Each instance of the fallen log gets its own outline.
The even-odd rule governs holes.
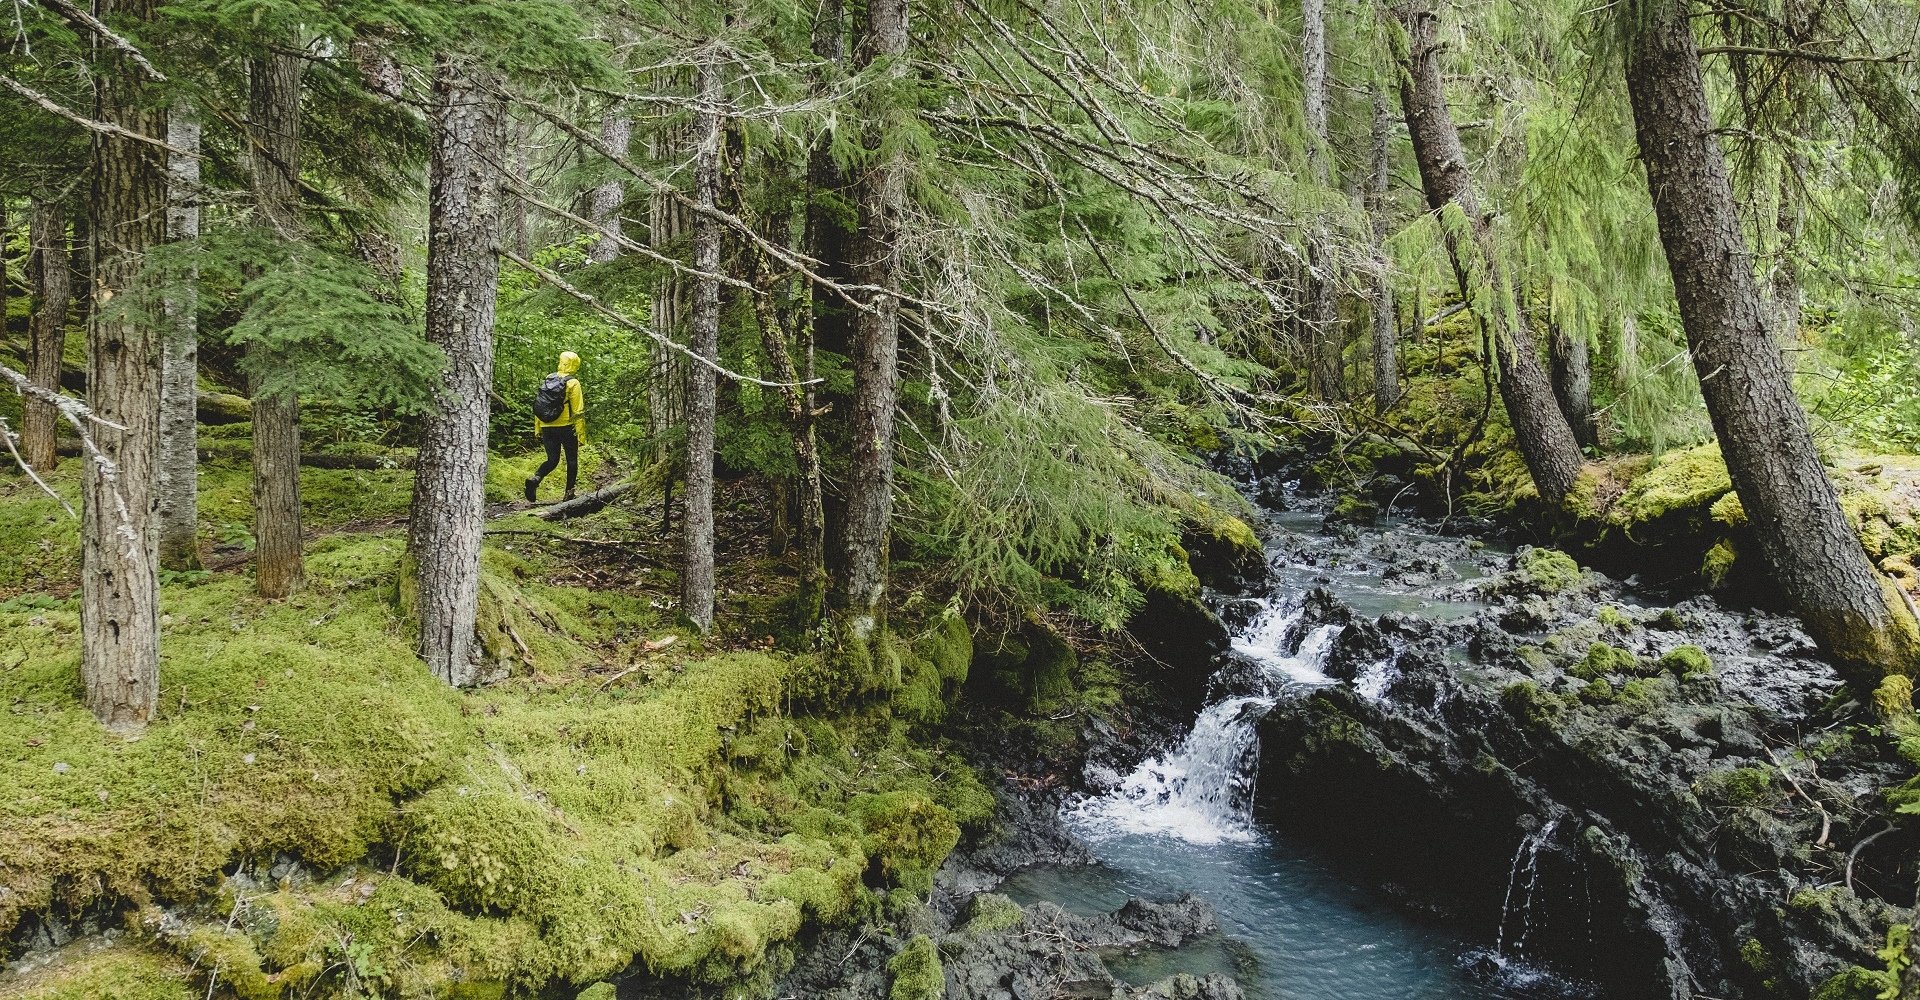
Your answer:
[[[636,484],[630,479],[594,492],[579,496],[572,500],[554,504],[535,512],[535,516],[548,520],[557,520],[597,512],[619,497],[633,490]]]

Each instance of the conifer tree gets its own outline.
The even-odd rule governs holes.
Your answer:
[[[102,422],[93,429],[97,445],[112,464],[86,461],[83,475],[81,669],[88,707],[102,723],[115,730],[137,730],[152,718],[159,693],[159,590],[151,514],[158,431],[161,330],[130,301],[148,250],[164,241],[166,216],[165,111],[149,98],[147,74],[125,52],[103,48],[95,70],[94,118],[122,131],[93,133],[90,197],[92,293],[87,326],[87,403]],[[102,0],[96,7],[107,24],[136,29],[154,16],[153,0]]]
[[[452,685],[467,685],[477,679],[472,654],[479,588],[479,562],[484,516],[489,398],[493,375],[493,333],[499,263],[496,248],[502,214],[499,166],[506,154],[505,112],[495,95],[499,75],[485,66],[450,54],[437,58],[432,95],[426,338],[446,354],[440,401],[424,415],[409,530],[409,552],[415,571],[421,652],[430,670]]]
[[[165,328],[163,344],[159,458],[156,473],[156,514],[161,566],[169,570],[199,569],[197,493],[197,418],[198,384],[197,273],[190,270],[167,287],[162,305]],[[184,101],[173,104],[168,124],[168,144],[180,152],[168,152],[169,202],[167,221],[168,241],[197,240],[200,228],[199,202],[201,127],[191,105]]]
[[[277,356],[268,342],[256,339],[247,346],[252,394],[256,586],[262,597],[285,597],[304,588],[303,538],[299,486],[300,437],[298,392],[290,387],[273,392],[267,385]],[[301,151],[300,129],[302,61],[294,39],[285,39],[281,46],[297,51],[274,51],[249,62],[249,148],[250,172],[258,223],[274,239],[293,243],[303,239],[299,190]]]
[[[30,345],[29,376],[35,385],[58,392],[60,385],[71,296],[70,250],[68,244],[68,206],[61,201],[34,199],[29,224],[31,253],[27,268],[31,290],[29,327]],[[22,425],[22,451],[24,460],[35,469],[52,469],[57,461],[58,414],[51,404],[30,399],[24,405]]]
[[[904,58],[909,40],[907,0],[869,0],[855,50],[855,60],[864,70],[879,65],[886,74],[874,87],[862,141],[871,160],[855,181],[860,222],[851,255],[852,273],[859,283],[874,290],[861,294],[863,308],[856,318],[852,350],[853,398],[849,426],[851,441],[843,544],[845,553],[836,586],[836,608],[842,615],[845,640],[864,648],[884,630],[888,551],[892,515],[894,414],[898,393],[898,338],[902,268],[900,241],[906,182],[904,152],[888,133],[890,118],[900,113],[898,88],[906,73]]]
[[[703,275],[695,280],[689,346],[697,357],[717,364],[720,311],[721,224],[712,216],[719,197],[722,150],[722,124],[719,106],[724,99],[716,52],[703,53],[696,69],[698,111],[694,114],[694,201],[699,210],[693,218],[692,267]],[[688,365],[686,467],[682,527],[682,611],[703,634],[711,628],[714,602],[714,454],[716,411],[716,374],[711,364],[695,363]]]
[[[1920,626],[1892,586],[1870,563],[1822,462],[1792,384],[1750,260],[1701,66],[1690,0],[1637,0],[1623,11],[1627,82],[1650,192],[1694,363],[1733,486],[1780,588],[1814,639],[1854,679],[1871,688],[1885,673],[1909,673],[1920,660]]]
[[[1489,219],[1483,211],[1447,100],[1435,14],[1424,0],[1394,0],[1391,10],[1404,35],[1398,54],[1401,73],[1401,102],[1429,209],[1444,216],[1451,205],[1464,215],[1466,240],[1449,225],[1445,239],[1463,301],[1474,302],[1495,354],[1485,363],[1497,365],[1500,393],[1521,452],[1540,497],[1558,504],[1569,492],[1583,464],[1582,454],[1539,360],[1527,319],[1509,288]],[[1474,301],[1483,280],[1490,293],[1491,301]]]

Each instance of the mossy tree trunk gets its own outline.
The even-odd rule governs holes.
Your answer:
[[[159,458],[156,477],[158,535],[161,566],[177,571],[201,568],[197,539],[197,371],[198,353],[196,311],[196,272],[182,276],[166,293],[162,306],[167,321],[162,350],[162,377]],[[168,122],[169,144],[184,153],[168,155],[169,201],[167,216],[168,241],[189,240],[199,237],[198,189],[200,176],[200,126],[190,105],[176,101]]]
[[[89,431],[111,465],[88,460],[83,475],[81,669],[88,707],[105,726],[122,731],[140,728],[153,717],[159,690],[158,581],[151,512],[158,429],[161,352],[159,325],[136,309],[105,309],[112,297],[130,292],[149,248],[164,241],[167,185],[165,155],[156,144],[99,132],[92,134],[90,203],[95,303],[87,324],[88,404],[100,419]],[[167,115],[147,97],[144,74],[125,57],[104,48],[94,78],[96,119],[137,135],[163,141]],[[102,0],[95,9],[109,23],[144,22],[153,16],[154,0]]]
[[[303,543],[299,486],[299,396],[291,389],[268,390],[268,375],[277,361],[272,347],[257,340],[248,345],[253,421],[252,447],[256,588],[262,597],[281,598],[299,591],[304,586]],[[301,153],[299,127],[303,61],[297,54],[281,53],[250,62],[249,155],[257,220],[281,240],[301,239],[299,179]]]
[[[905,78],[908,37],[907,0],[869,0],[854,58],[864,69],[883,62],[893,79],[871,90],[862,143],[874,158],[856,180],[859,220],[851,261],[855,280],[877,290],[863,294],[865,307],[856,318],[852,349],[853,397],[849,422],[850,456],[843,534],[843,564],[834,585],[834,602],[846,641],[865,647],[884,631],[893,479],[894,414],[898,395],[898,321],[902,263],[900,242],[905,198],[906,167],[903,153],[886,142],[889,124],[898,113],[896,87]]]
[[[1482,274],[1495,301],[1478,303],[1479,320],[1490,328],[1498,367],[1498,387],[1520,450],[1540,497],[1558,504],[1570,490],[1583,464],[1583,457],[1542,366],[1526,319],[1506,284],[1489,221],[1478,201],[1463,148],[1447,102],[1436,16],[1424,0],[1392,0],[1391,13],[1404,32],[1406,49],[1399,53],[1402,104],[1429,209],[1439,213],[1449,204],[1457,205],[1469,223],[1472,239],[1470,249],[1449,228],[1446,243],[1462,299],[1472,302]],[[1478,249],[1478,262],[1472,259],[1471,249]]]
[[[619,178],[612,178],[594,188],[589,199],[589,219],[601,229],[593,233],[594,241],[588,245],[588,256],[593,263],[606,263],[618,258],[624,250],[620,243],[604,234],[603,229],[619,233],[623,231],[620,211],[625,199],[625,185]],[[600,138],[615,155],[626,157],[631,143],[634,119],[618,106],[608,112],[601,125]],[[521,231],[520,236],[524,239],[524,204],[516,199],[515,211]]]
[[[1330,249],[1332,240],[1324,219],[1317,220],[1307,246],[1310,263],[1305,307],[1310,371],[1315,388],[1322,399],[1335,402],[1345,398],[1343,374],[1343,340],[1337,320],[1337,273]],[[1307,127],[1309,164],[1316,183],[1324,187],[1330,183],[1331,163],[1329,128],[1325,7],[1324,0],[1302,0],[1303,113]]]
[[[415,566],[421,655],[431,670],[452,685],[470,685],[476,676],[472,655],[479,589],[479,560],[484,526],[489,397],[493,376],[493,333],[499,265],[495,249],[502,213],[499,166],[505,159],[505,112],[493,94],[490,73],[444,56],[436,67],[432,105],[426,335],[448,358],[441,382],[441,402],[423,418],[409,532],[409,551]]]
[[[712,365],[695,362],[688,366],[686,473],[683,495],[681,593],[682,611],[702,634],[711,628],[714,605],[714,460],[716,405],[716,374]],[[700,108],[695,117],[694,202],[706,212],[696,213],[693,223],[692,266],[703,275],[695,281],[689,347],[700,358],[717,363],[720,308],[720,283],[716,276],[721,266],[721,224],[711,217],[719,196],[722,120],[716,109],[723,99],[719,69],[711,58],[704,58],[697,69],[697,92]]]
[[[1884,672],[1913,673],[1920,657],[1920,628],[1889,582],[1876,573],[1838,501],[1797,398],[1753,269],[1705,85],[1688,0],[1640,0],[1624,9],[1627,25],[1626,75],[1641,154],[1682,319],[1704,396],[1730,475],[1763,553],[1782,591],[1809,632],[1852,680],[1872,686]]]
[[[1384,413],[1399,401],[1398,341],[1395,303],[1384,244],[1391,228],[1388,212],[1388,195],[1390,187],[1390,144],[1393,122],[1385,90],[1376,84],[1372,89],[1372,109],[1370,167],[1365,199],[1374,245],[1376,272],[1372,279],[1370,302],[1371,350],[1373,364],[1374,402],[1376,413]]]
[[[1597,446],[1597,437],[1593,419],[1591,396],[1591,363],[1587,340],[1558,324],[1550,323],[1549,345],[1554,391],[1564,416],[1582,446]]]
[[[854,281],[851,264],[857,215],[847,174],[832,153],[832,134],[823,134],[814,141],[808,160],[805,239],[807,252],[821,263],[816,272],[835,282],[850,284]],[[848,59],[848,12],[843,0],[818,0],[809,46],[822,65],[814,83],[822,91],[840,75]],[[808,285],[810,320],[804,325],[815,348],[844,356],[851,356],[855,313],[835,291],[816,285]],[[824,481],[822,498],[826,530],[823,552],[833,573],[840,572],[844,547],[846,497],[843,485]],[[810,390],[809,395],[822,396],[835,414],[851,414],[851,400],[836,390]],[[826,433],[830,453],[845,454],[836,437],[847,421],[837,419],[814,427]],[[803,359],[810,364],[811,352],[803,352]],[[841,124],[835,121],[827,124],[829,130]]]
[[[71,295],[70,252],[68,248],[68,211],[65,202],[34,200],[28,227],[31,250],[27,270],[31,290],[29,327],[31,344],[28,375],[36,386],[59,392]],[[22,457],[33,469],[52,470],[57,462],[56,446],[59,417],[54,406],[29,399],[25,402],[22,423]]]

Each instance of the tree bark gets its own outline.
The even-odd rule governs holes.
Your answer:
[[[604,230],[621,231],[620,211],[625,199],[625,184],[617,178],[605,182],[592,190],[589,203],[589,219]],[[633,128],[633,119],[617,107],[609,110],[601,125],[601,138],[613,153],[625,158],[629,150]],[[618,242],[597,234],[588,247],[588,256],[593,263],[609,263],[621,255],[622,247]]]
[[[1589,345],[1585,338],[1575,335],[1558,324],[1550,323],[1550,356],[1555,395],[1565,418],[1580,444],[1589,447],[1597,446],[1597,437],[1592,415],[1591,390],[1591,369]]]
[[[711,366],[695,363],[688,365],[686,468],[682,524],[682,611],[703,635],[711,629],[714,603],[714,457],[716,406],[716,374]],[[709,60],[703,60],[697,70],[697,95],[702,109],[695,114],[695,203],[709,212],[716,207],[720,178],[722,120],[714,109],[722,99],[719,69]],[[702,276],[695,282],[689,346],[699,357],[717,362],[721,286],[716,278]],[[693,223],[692,265],[705,274],[717,274],[720,268],[721,225],[708,214],[696,213]]]
[[[1309,357],[1313,383],[1322,399],[1335,402],[1345,398],[1343,371],[1343,342],[1337,321],[1337,284],[1330,252],[1331,236],[1324,219],[1317,221],[1308,246],[1311,267],[1307,290],[1306,313]],[[1325,188],[1331,180],[1331,153],[1329,135],[1326,36],[1324,0],[1303,0],[1303,99],[1310,167],[1316,183]]]
[[[1686,0],[1640,0],[1631,6],[1625,70],[1641,154],[1681,314],[1705,399],[1732,482],[1781,591],[1810,634],[1853,682],[1870,687],[1886,672],[1911,672],[1920,654],[1920,628],[1888,581],[1876,573],[1841,506],[1811,436],[1758,287],[1707,94]]]
[[[432,107],[426,335],[447,356],[439,404],[424,417],[409,532],[409,550],[415,568],[422,657],[436,676],[456,686],[475,682],[473,649],[484,513],[489,401],[493,371],[493,333],[499,264],[495,248],[502,212],[499,165],[505,157],[505,115],[485,71],[443,57],[436,69]]]
[[[167,322],[163,345],[160,427],[160,455],[156,472],[157,524],[161,567],[173,570],[199,570],[197,499],[197,271],[183,276],[168,290],[161,306]],[[167,239],[172,242],[199,238],[198,189],[200,177],[200,126],[190,105],[177,101],[168,122],[169,143],[188,155],[168,155],[169,203],[167,214]]]
[[[31,251],[28,264],[28,278],[32,291],[30,323],[31,352],[28,375],[35,385],[59,392],[70,300],[70,256],[67,233],[67,207],[63,203],[34,200],[29,224]],[[31,467],[45,472],[57,464],[56,444],[59,415],[52,405],[29,399],[24,404],[22,427],[22,456]]]
[[[1374,244],[1376,272],[1372,281],[1370,311],[1375,411],[1385,414],[1400,398],[1396,312],[1385,244],[1391,225],[1388,216],[1388,195],[1390,183],[1390,145],[1392,120],[1385,91],[1377,85],[1372,90],[1373,115],[1371,132],[1370,169],[1366,203]]]
[[[92,136],[90,205],[95,306],[88,319],[88,404],[101,421],[89,429],[111,466],[86,460],[83,475],[81,669],[89,709],[109,729],[136,730],[152,719],[159,691],[158,578],[152,526],[153,478],[157,447],[161,351],[158,326],[136,311],[104,308],[113,296],[130,292],[149,248],[165,240],[166,181],[165,156],[155,144],[97,132]],[[166,114],[146,98],[143,74],[125,56],[102,49],[95,76],[95,119],[158,141],[166,136]],[[100,0],[95,9],[103,18],[142,22],[153,16],[154,0]]]
[[[887,123],[898,111],[881,103],[869,115],[862,143],[877,156],[857,180],[859,223],[852,258],[855,280],[881,290],[863,294],[868,309],[856,318],[852,356],[854,391],[849,422],[850,456],[843,535],[844,557],[834,597],[848,638],[864,646],[884,630],[893,478],[893,421],[898,393],[898,298],[902,269],[900,241],[907,169],[899,152],[880,154]],[[908,12],[906,0],[869,0],[855,57],[863,68],[883,59],[899,60],[907,52]],[[905,71],[896,61],[894,73]]]
[[[1450,202],[1458,206],[1467,219],[1495,300],[1477,312],[1490,330],[1498,363],[1498,386],[1519,447],[1540,497],[1557,505],[1570,490],[1581,469],[1583,457],[1542,366],[1527,322],[1503,277],[1488,218],[1481,211],[1457,129],[1452,120],[1439,59],[1443,47],[1437,40],[1437,17],[1427,6],[1427,0],[1396,0],[1390,11],[1405,33],[1406,50],[1400,54],[1401,100],[1429,208],[1438,213]],[[1458,240],[1450,231],[1445,239],[1463,300],[1471,301],[1476,287],[1475,268]]]
[[[275,364],[271,349],[255,341],[248,347],[253,405],[253,484],[256,586],[260,596],[281,599],[304,587],[303,540],[299,486],[300,435],[297,396],[293,391],[266,392],[263,374]],[[249,149],[257,221],[284,241],[301,238],[299,180],[301,148],[299,130],[302,60],[293,54],[277,54],[250,63]]]

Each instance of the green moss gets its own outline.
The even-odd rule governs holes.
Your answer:
[[[1509,684],[1502,692],[1501,701],[1504,707],[1517,718],[1536,728],[1550,729],[1556,726],[1567,711],[1567,705],[1561,698],[1542,690],[1529,680]]]
[[[1717,443],[1662,455],[1651,468],[1634,478],[1609,512],[1608,522],[1628,529],[1674,514],[1693,514],[1702,511],[1733,489]]]
[[[1558,593],[1578,585],[1584,576],[1577,562],[1567,555],[1556,550],[1544,548],[1530,548],[1519,555],[1517,569],[1532,589],[1545,593]]]
[[[1597,617],[1598,621],[1604,626],[1618,628],[1624,630],[1630,630],[1636,627],[1634,620],[1628,615],[1612,605],[1605,605],[1600,608]]]
[[[1732,540],[1723,538],[1716,542],[1708,551],[1703,559],[1700,571],[1701,580],[1708,589],[1716,590],[1723,589],[1728,586],[1733,577],[1733,572],[1738,556],[1738,550]]]
[[[889,1000],[938,1000],[946,995],[944,974],[938,951],[932,939],[925,935],[915,935],[904,948],[889,960],[888,967],[892,980],[889,990]]]
[[[1024,912],[1018,904],[1008,897],[994,893],[977,893],[968,903],[961,929],[964,933],[979,934],[989,934],[1009,929],[1018,925],[1024,918]]]
[[[1615,692],[1610,682],[1602,678],[1595,678],[1587,683],[1578,694],[1581,700],[1589,704],[1596,705],[1610,704],[1614,701]]]
[[[119,944],[83,954],[63,955],[46,968],[20,976],[0,989],[11,1000],[191,1000],[197,1000],[201,992],[192,986],[186,966],[164,953],[128,944]]]
[[[1658,667],[1678,677],[1683,678],[1694,675],[1711,675],[1715,672],[1711,659],[1705,651],[1696,645],[1682,645],[1661,656],[1657,662]]]
[[[1811,1000],[1879,1000],[1892,985],[1885,973],[1872,971],[1858,966],[1853,966],[1826,980],[1817,987],[1811,996]]]
[[[933,873],[957,844],[961,832],[950,811],[911,790],[858,796],[849,803],[849,810],[865,830],[860,845],[887,882],[918,896],[931,892]]]
[[[1767,797],[1773,788],[1774,772],[1766,768],[1756,767],[1745,767],[1734,769],[1720,769],[1707,772],[1694,782],[1693,789],[1696,796],[1724,806],[1748,806],[1757,804]]]
[[[1904,675],[1894,674],[1886,677],[1873,692],[1873,701],[1882,717],[1890,720],[1911,717],[1914,712],[1912,680]]]
[[[1708,511],[1714,521],[1730,528],[1744,527],[1748,522],[1743,503],[1736,492],[1729,492],[1712,504]]]
[[[1684,619],[1675,609],[1665,608],[1648,624],[1652,628],[1663,631],[1681,631],[1687,627]]]
[[[1626,650],[1613,647],[1605,643],[1596,642],[1592,644],[1584,657],[1569,668],[1569,672],[1575,677],[1590,680],[1618,674],[1636,676],[1646,672],[1648,665],[1638,657]]]
[[[577,995],[576,1000],[617,1000],[617,988],[611,983],[601,982],[588,987]]]
[[[1378,516],[1378,506],[1361,496],[1354,494],[1345,494],[1338,499],[1331,509],[1328,516],[1328,521],[1366,525],[1371,525]]]

